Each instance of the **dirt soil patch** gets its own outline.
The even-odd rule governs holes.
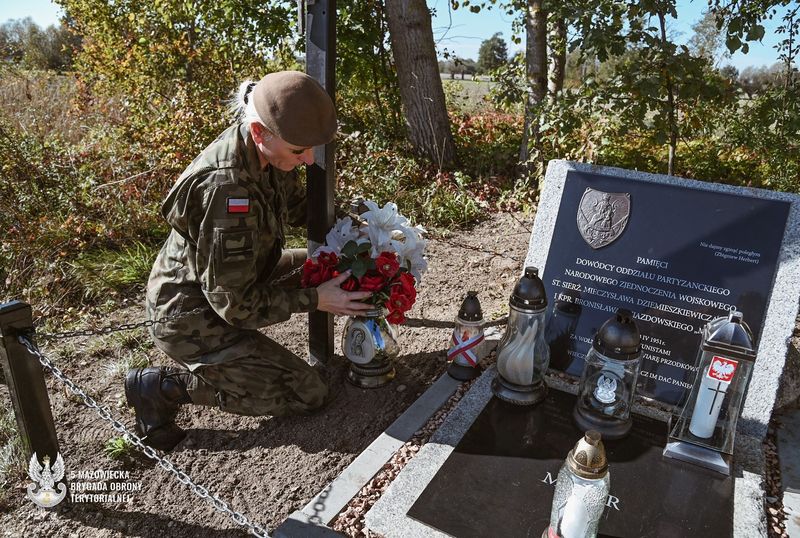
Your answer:
[[[242,417],[199,406],[183,406],[177,423],[188,430],[188,437],[167,457],[194,480],[270,531],[294,511],[301,508],[341,471],[445,371],[449,329],[400,328],[401,355],[396,366],[397,378],[386,388],[362,391],[345,381],[347,367],[339,346],[344,318],[336,318],[336,354],[332,360],[331,389],[337,397],[324,409],[309,417]],[[102,448],[115,433],[104,420],[66,392],[59,380],[46,376],[67,481],[104,482],[74,478],[70,474],[103,471],[128,471],[128,478],[106,480],[106,487],[121,483],[136,489],[124,501],[95,503],[64,502],[49,511],[36,506],[24,496],[28,478],[21,475],[2,502],[0,520],[2,536],[21,537],[111,538],[120,536],[214,538],[247,536],[225,515],[215,510],[151,460],[134,456],[121,460],[111,458]],[[498,214],[473,229],[431,241],[428,252],[429,266],[410,317],[452,321],[467,290],[478,290],[486,319],[495,319],[507,313],[507,302],[527,252],[532,219],[522,214]],[[71,379],[132,428],[133,412],[124,405],[123,376],[132,363],[170,364],[170,359],[153,348],[142,330],[134,330],[135,334],[88,338],[41,347]],[[288,322],[265,329],[265,333],[299,355],[306,355],[307,324],[300,314]],[[88,317],[85,325],[99,327],[109,323],[135,322],[145,318],[141,298],[135,298],[110,315]]]

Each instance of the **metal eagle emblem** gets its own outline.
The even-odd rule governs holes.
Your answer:
[[[43,459],[44,467],[39,462],[36,453],[34,452],[29,463],[29,476],[36,484],[28,484],[26,489],[28,498],[40,507],[50,508],[62,501],[66,495],[67,491],[66,485],[60,482],[64,475],[64,463],[60,454],[57,454],[57,459],[51,470],[49,456],[45,455]]]
[[[628,222],[631,206],[630,193],[607,193],[589,188],[587,188],[582,196],[577,213],[577,223],[580,234],[592,249],[598,249],[608,245],[621,236]]]

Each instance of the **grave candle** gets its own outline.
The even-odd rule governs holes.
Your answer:
[[[688,430],[699,438],[709,438],[713,435],[725,395],[730,384],[713,376],[713,366],[722,364],[725,368],[729,365],[735,369],[736,360],[720,364],[721,357],[715,357],[716,362],[706,368],[703,374],[698,396]]]
[[[595,335],[592,346],[586,357],[578,395],[573,416],[579,428],[583,430],[598,430],[606,439],[618,439],[627,435],[632,425],[630,413],[633,402],[641,362],[640,353],[640,334],[631,312],[620,308],[615,315],[604,323]]]
[[[543,400],[546,394],[546,387],[543,377],[549,364],[550,350],[544,338],[544,321],[547,302],[544,286],[535,267],[526,267],[523,277],[517,283],[510,299],[510,309],[507,329],[497,349],[497,375],[492,383],[493,394],[502,400],[519,405],[534,405]]]
[[[590,490],[589,486],[577,483],[573,483],[572,489],[563,511],[563,515],[558,526],[557,534],[565,538],[581,538],[585,537],[588,530],[590,521],[589,516],[588,509],[584,500]]]
[[[451,345],[447,357],[449,362],[448,373],[451,377],[463,381],[472,380],[481,373],[476,364],[480,358],[478,351],[484,340],[484,321],[481,306],[475,291],[469,291],[461,306],[455,321],[455,327],[451,336]]]
[[[610,485],[610,478],[606,456],[600,433],[596,431],[588,431],[569,453],[559,472],[555,490],[549,526],[543,534],[541,538],[591,538],[597,535],[599,522],[607,501]]]
[[[732,454],[737,421],[755,358],[752,332],[743,319],[742,313],[734,311],[725,316],[714,319],[704,327],[696,364],[697,368],[697,377],[684,407],[678,407],[672,418],[673,425],[670,435],[670,443],[665,451],[666,456],[688,459],[679,443],[688,443],[724,454]],[[711,454],[691,458],[693,462],[708,466],[706,460],[716,461],[720,458]],[[724,473],[729,470],[726,464],[710,466]],[[690,454],[704,454],[696,449]],[[671,448],[673,442],[678,444]]]

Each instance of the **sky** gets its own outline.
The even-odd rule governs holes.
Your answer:
[[[19,19],[30,17],[40,26],[46,27],[52,24],[57,24],[60,16],[64,11],[50,0],[0,0],[0,23],[7,21],[9,19]]]
[[[440,56],[445,48],[459,57],[477,59],[479,47],[482,41],[499,31],[509,46],[509,52],[513,53],[522,48],[511,42],[512,19],[497,9],[485,11],[475,14],[466,9],[449,10],[450,0],[427,0],[428,6],[436,11],[433,21],[434,36]],[[49,0],[0,0],[0,23],[10,19],[24,18],[29,16],[42,27],[57,23],[62,12],[61,8]],[[722,61],[720,65],[731,64],[741,71],[744,67],[751,66],[771,65],[777,61],[777,53],[773,48],[779,39],[774,30],[779,24],[779,17],[765,24],[767,31],[762,43],[750,43],[750,50],[748,54],[737,53],[732,57]],[[678,20],[672,20],[670,26],[680,42],[686,42],[692,35],[691,26],[700,19],[708,3],[704,0],[677,0]]]
[[[459,57],[477,60],[479,47],[482,41],[499,32],[508,45],[509,54],[524,49],[524,35],[522,45],[514,45],[511,40],[513,19],[498,9],[483,11],[475,14],[466,9],[451,10],[449,0],[427,0],[428,6],[436,12],[432,22],[435,41],[440,55],[445,48]],[[738,52],[731,57],[723,60],[720,65],[732,64],[741,71],[744,67],[751,66],[771,65],[777,61],[777,53],[773,47],[779,40],[774,29],[780,25],[780,17],[765,23],[766,33],[761,43],[751,41],[748,55]],[[707,6],[707,0],[676,0],[678,19],[668,19],[668,29],[676,38],[679,43],[685,43],[693,34],[692,25],[701,19]]]

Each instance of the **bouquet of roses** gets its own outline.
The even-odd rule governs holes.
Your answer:
[[[326,237],[326,245],[318,248],[304,265],[301,281],[302,287],[314,287],[350,269],[352,275],[342,283],[341,288],[350,291],[370,291],[374,294],[367,300],[379,308],[385,308],[388,312],[385,319],[391,324],[401,324],[406,320],[404,315],[414,304],[416,297],[416,287],[427,268],[427,262],[423,255],[427,242],[421,237],[425,230],[419,226],[411,226],[407,218],[399,214],[396,204],[389,202],[382,209],[376,202],[370,200],[363,202],[369,210],[360,216],[362,223],[354,223],[350,217],[339,219]]]

